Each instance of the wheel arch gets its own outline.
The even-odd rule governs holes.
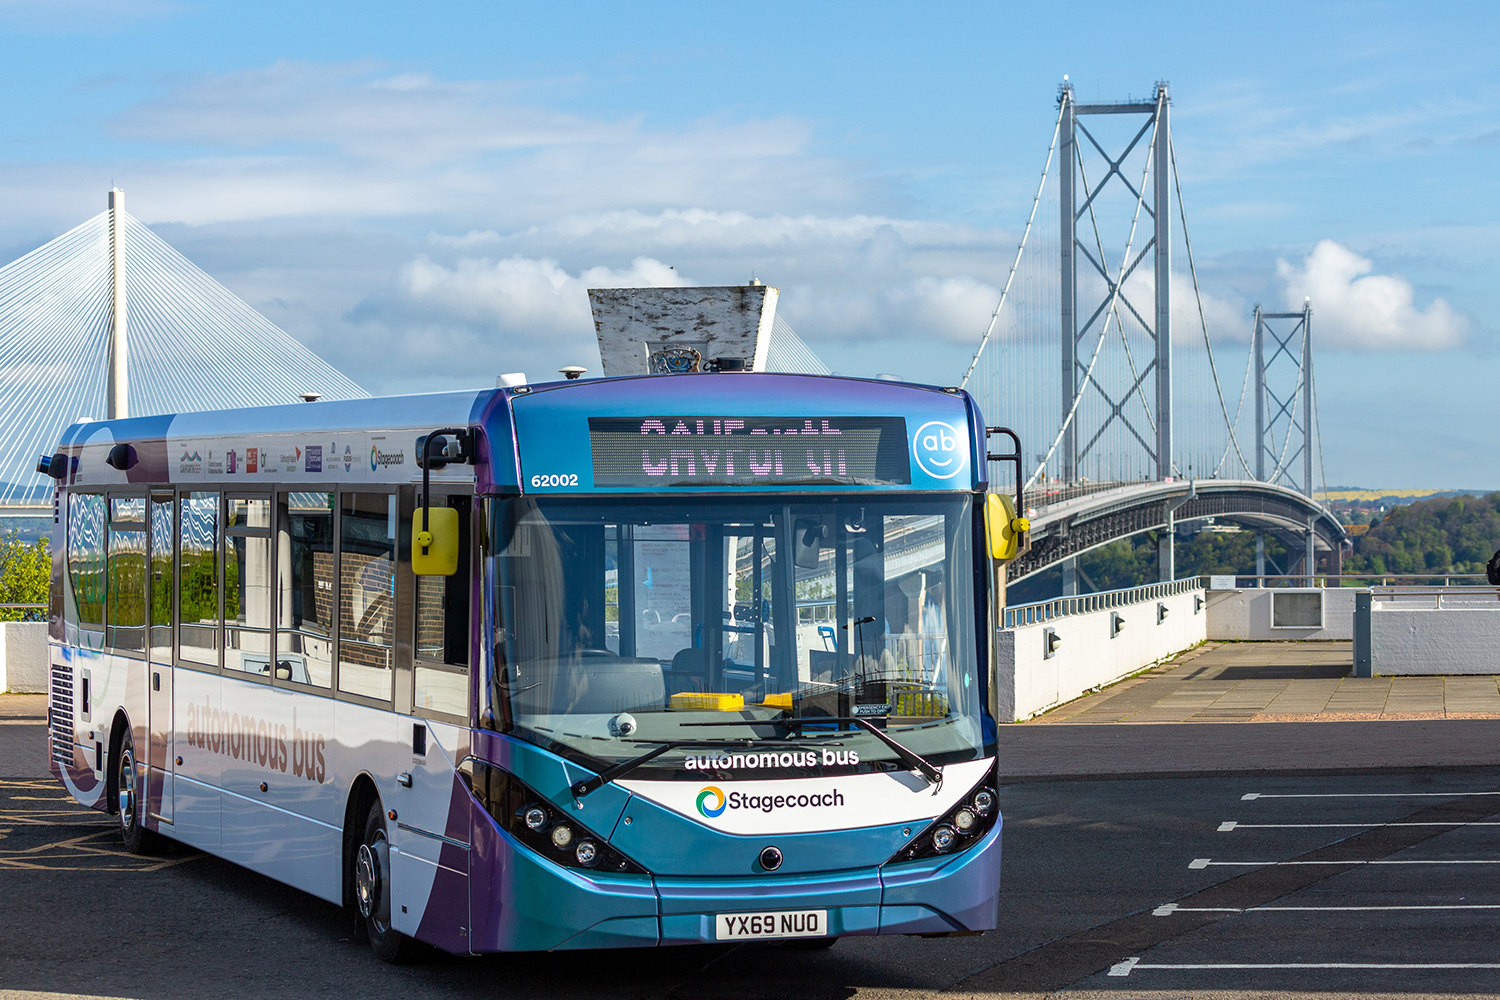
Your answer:
[[[104,769],[106,781],[105,810],[108,815],[117,815],[119,810],[118,803],[118,784],[116,763],[126,734],[131,731],[129,718],[124,708],[118,708],[113,718]]]

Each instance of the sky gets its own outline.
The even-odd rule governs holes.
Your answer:
[[[1500,488],[1495,300],[1500,89],[1494,74],[1500,9],[1489,3],[826,4],[200,3],[189,0],[0,0],[0,76],[7,99],[0,121],[0,262],[14,258],[101,211],[110,185],[124,188],[130,212],[273,321],[377,394],[487,385],[502,371],[544,376],[569,363],[598,368],[585,289],[606,285],[739,284],[755,277],[781,289],[780,312],[837,372],[952,384],[964,372],[998,298],[1045,159],[1065,73],[1082,101],[1148,97],[1157,80],[1170,80],[1172,133],[1207,313],[1234,395],[1255,303],[1280,311],[1313,302],[1319,419],[1328,484],[1400,488]]]

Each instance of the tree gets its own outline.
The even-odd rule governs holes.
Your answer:
[[[33,543],[23,542],[13,529],[0,534],[0,604],[47,604],[49,597],[51,565],[51,554],[48,541],[45,537]],[[41,620],[45,618],[45,609],[0,609],[0,621]]]

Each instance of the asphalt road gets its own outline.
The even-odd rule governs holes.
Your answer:
[[[348,996],[376,990],[411,997],[759,998],[1068,996],[1500,995],[1500,966],[1500,940],[1500,767],[1406,772],[1029,781],[1002,789],[1006,834],[1001,927],[979,938],[849,938],[823,953],[770,945],[458,958],[434,954],[419,964],[393,969],[374,960],[341,910],[227,863],[185,850],[142,859],[121,853],[110,819],[75,806],[50,779],[0,779],[0,893],[10,918],[0,923],[0,996],[200,997]],[[31,734],[7,725],[0,768]]]

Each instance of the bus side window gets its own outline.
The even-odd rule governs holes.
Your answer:
[[[416,576],[415,627],[414,703],[415,708],[468,718],[468,673],[470,630],[470,589],[473,572],[471,560],[472,500],[467,496],[451,496],[446,503],[459,511],[459,570],[451,576]]]
[[[279,679],[308,684],[327,690],[332,678],[334,595],[334,494],[327,492],[282,492],[278,498],[277,572],[278,576],[277,666]]]
[[[397,499],[395,493],[346,493],[340,495],[340,522],[338,691],[387,702],[392,701],[392,660],[397,528]]]
[[[220,495],[216,492],[192,492],[183,495],[181,505],[180,541],[178,556],[179,607],[179,658],[190,663],[214,667],[219,665],[220,626],[221,620],[219,550]]]
[[[99,648],[103,646],[106,578],[105,553],[105,513],[104,496],[93,493],[70,493],[67,498],[68,518],[66,538],[67,587],[64,600],[68,639],[85,648]]]
[[[150,508],[150,541],[149,560],[150,582],[149,650],[153,662],[170,663],[172,653],[173,559],[174,550],[175,498],[169,494],[152,494]]]
[[[268,497],[233,497],[227,503],[228,518],[223,539],[224,574],[225,668],[271,677],[270,612],[271,587],[270,574],[271,549],[270,528],[270,502]]]
[[[146,599],[146,517],[145,498],[138,496],[111,496],[108,500],[109,508],[107,602],[107,646],[116,652],[141,653],[145,651]]]

